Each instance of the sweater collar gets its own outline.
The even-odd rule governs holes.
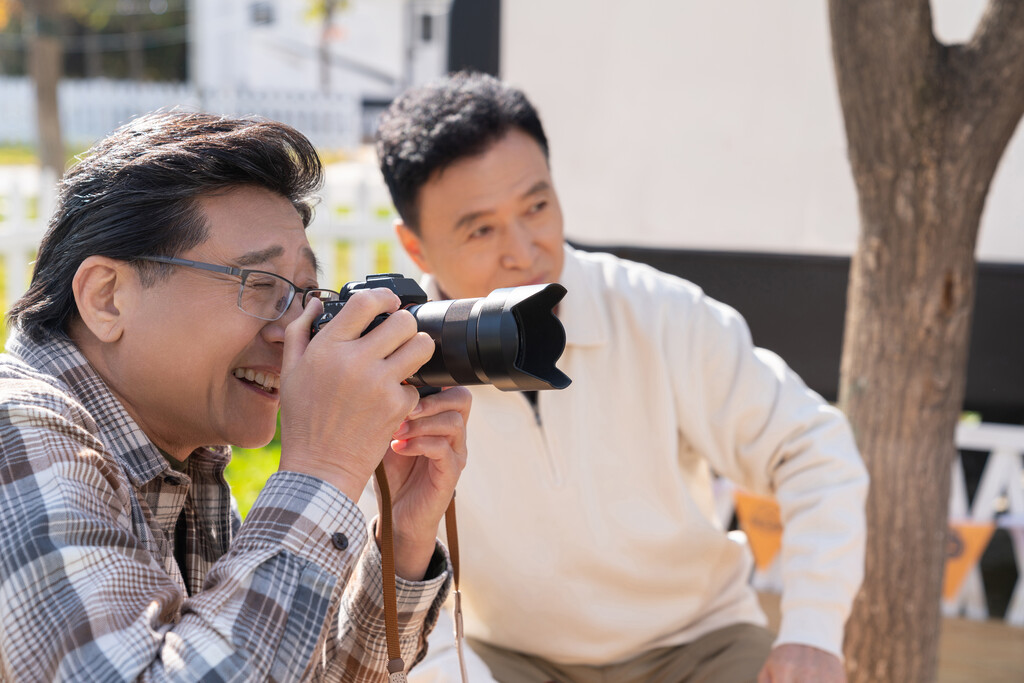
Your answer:
[[[598,282],[585,269],[581,258],[582,252],[566,244],[564,248],[564,264],[559,282],[566,288],[567,292],[558,309],[558,316],[566,330],[567,346],[575,346],[584,347],[605,345],[609,340],[609,324],[601,304]]]

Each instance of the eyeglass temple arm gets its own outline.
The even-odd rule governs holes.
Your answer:
[[[227,274],[242,277],[243,270],[236,267],[199,262],[186,259],[166,257],[149,256],[151,257],[139,257],[143,260],[145,260],[174,265],[180,265],[204,270],[214,272]]]

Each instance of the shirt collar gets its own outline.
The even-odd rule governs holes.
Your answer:
[[[95,422],[104,443],[123,468],[133,486],[140,488],[165,471],[172,477],[180,477],[171,468],[158,449],[141,429],[74,343],[66,337],[53,335],[41,343],[29,342],[15,330],[7,341],[6,351],[31,367],[58,380],[66,391],[79,401]],[[222,471],[230,457],[230,449],[225,447],[200,448],[189,456],[189,461],[200,459]],[[192,468],[188,466],[187,471],[192,475]]]

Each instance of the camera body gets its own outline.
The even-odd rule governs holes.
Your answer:
[[[428,301],[428,296],[415,280],[396,273],[382,273],[367,276],[364,282],[357,281],[349,282],[341,288],[339,300],[324,302],[324,311],[314,322],[312,326],[312,333],[314,334],[337,315],[350,298],[353,292],[363,289],[380,288],[389,288],[399,297],[401,302],[400,307],[404,309],[410,306],[424,304]],[[363,333],[363,336],[385,320],[389,314],[377,315]]]
[[[402,308],[413,313],[419,331],[428,333],[435,342],[435,354],[406,382],[417,387],[437,387],[482,384],[491,384],[505,391],[559,389],[567,387],[572,381],[554,366],[565,346],[565,330],[554,314],[554,307],[566,294],[565,288],[556,283],[498,289],[481,298],[431,301],[415,280],[396,273],[368,275],[364,281],[348,282],[340,291],[339,300],[324,303],[324,312],[312,323],[311,336],[337,316],[354,292],[364,289],[389,288],[399,296]],[[381,314],[363,331],[364,336],[387,318],[389,314]]]

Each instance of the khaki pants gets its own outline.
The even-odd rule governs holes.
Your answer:
[[[473,640],[467,641],[490,668],[494,678],[502,683],[627,683],[753,683],[770,652],[773,636],[767,629],[749,624],[737,624],[710,633],[692,642],[680,646],[656,649],[624,662],[603,666],[561,665],[536,657],[492,646]]]

